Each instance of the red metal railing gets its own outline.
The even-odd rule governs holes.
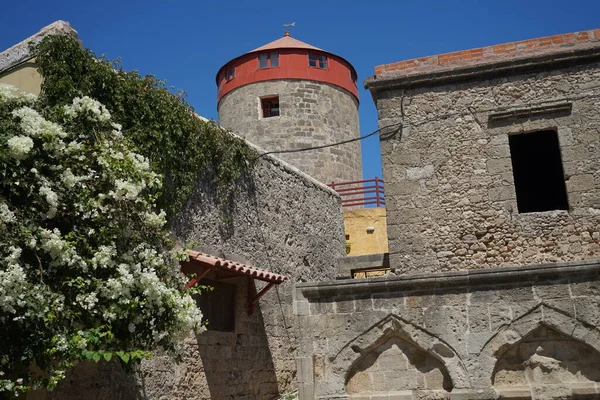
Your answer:
[[[384,190],[383,180],[377,177],[373,179],[344,182],[333,182],[328,185],[342,197],[342,207],[362,207],[368,205],[374,205],[377,207],[385,207]]]

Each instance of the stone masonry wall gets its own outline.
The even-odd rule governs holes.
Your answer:
[[[375,93],[380,125],[403,122],[402,134],[381,141],[386,197],[390,262],[397,272],[442,271],[544,262],[600,258],[600,63],[588,62],[577,66],[570,64],[519,74],[494,74],[492,66],[487,75],[457,82],[412,86],[408,81],[394,86],[391,77],[389,88],[383,84]],[[518,213],[508,141],[509,135],[552,129],[558,132],[569,205],[569,210],[529,213]]]
[[[294,390],[297,385],[295,360],[298,343],[292,306],[292,290],[294,283],[316,279],[333,280],[337,272],[337,258],[345,255],[341,199],[332,190],[276,158],[267,156],[260,160],[253,174],[243,179],[228,214],[222,215],[210,180],[201,180],[187,206],[175,224],[174,233],[181,244],[195,243],[204,251],[288,276],[290,280],[273,288],[261,299],[253,316],[247,314],[248,279],[244,278],[227,280],[237,286],[236,321],[235,332],[208,331],[184,341],[185,349],[181,362],[159,354],[144,362],[134,378],[128,377],[116,366],[84,364],[68,372],[67,377],[46,399],[82,399],[92,393],[99,399],[234,399],[272,399],[283,393]],[[257,281],[257,290],[263,286]]]
[[[302,148],[338,142],[359,137],[358,106],[356,98],[346,91],[324,83],[292,80],[282,80],[255,83],[241,87],[229,93],[219,103],[219,124],[224,127],[238,134],[267,151]],[[343,145],[314,151],[282,154],[278,156],[323,183],[358,180],[362,179],[362,170],[360,145],[358,141]],[[260,97],[279,95],[280,117],[261,118]]]
[[[299,399],[394,400],[444,399],[463,400],[486,399],[596,399],[600,397],[600,263],[596,261],[512,268],[508,267],[482,270],[399,276],[392,274],[382,278],[341,280],[327,283],[298,284],[295,305],[300,342],[298,363]]]

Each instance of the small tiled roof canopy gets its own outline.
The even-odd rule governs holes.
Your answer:
[[[205,276],[210,272],[217,270],[224,271],[234,276],[245,276],[252,280],[257,279],[268,283],[260,292],[255,295],[251,291],[254,285],[249,285],[248,312],[252,314],[256,303],[273,285],[281,283],[289,279],[282,275],[241,263],[228,260],[197,251],[188,251],[189,260],[181,263],[182,272],[187,275],[192,274],[196,275],[185,285],[184,290],[194,286]]]

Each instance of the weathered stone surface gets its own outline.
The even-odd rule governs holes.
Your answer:
[[[303,332],[310,332],[310,339],[300,341],[299,353],[305,358],[316,357],[321,361],[323,374],[314,378],[315,396],[300,398],[304,400],[328,396],[349,396],[353,398],[388,398],[398,395],[427,399],[495,399],[546,398],[572,399],[574,395],[595,394],[595,385],[600,383],[600,334],[598,328],[600,295],[597,273],[600,263],[584,261],[561,264],[488,269],[460,274],[456,272],[395,276],[384,279],[348,280],[317,284],[297,284],[297,298],[315,305],[325,299],[339,309],[355,303],[354,297],[359,296],[362,303],[369,304],[368,291],[375,311],[356,309],[353,314],[336,314],[346,320],[335,322],[328,314],[313,314],[302,319]],[[425,359],[430,367],[419,367]],[[445,390],[438,391],[440,382]]]
[[[323,83],[293,80],[274,80],[254,83],[237,88],[223,97],[218,106],[220,125],[238,134],[267,151],[308,147],[338,142],[359,137],[358,105],[355,97],[342,89]],[[324,183],[361,180],[362,176],[360,141],[344,145],[306,152],[280,154],[281,158],[313,177]],[[280,117],[260,118],[260,97],[279,95]]]
[[[471,79],[446,83],[402,86],[413,78],[399,73],[368,81],[378,108],[380,124],[402,123],[405,134],[383,139],[381,143],[386,196],[390,264],[404,273],[484,268],[532,263],[600,258],[599,234],[600,214],[592,211],[598,207],[597,194],[600,190],[600,152],[600,113],[595,100],[600,94],[600,87],[594,86],[582,92],[581,83],[600,80],[600,65],[597,60],[576,66],[557,66],[543,73],[526,71],[483,80]],[[570,210],[518,213],[508,136],[542,130],[554,130],[558,133]],[[598,49],[597,41],[588,45]]]
[[[290,281],[273,288],[261,299],[254,315],[250,317],[247,312],[248,279],[240,278],[228,281],[237,285],[235,332],[209,331],[185,341],[183,360],[179,362],[160,354],[142,363],[140,371],[130,379],[118,368],[113,368],[110,376],[102,366],[95,374],[76,369],[47,399],[84,399],[89,388],[106,387],[95,391],[101,399],[232,399],[271,399],[298,386],[298,379],[295,355],[299,344],[310,337],[302,322],[296,324],[296,315],[303,318],[316,309],[319,316],[333,314],[333,302],[325,300],[317,305],[299,301],[292,310],[292,290],[294,283],[311,280],[333,280],[337,273],[337,259],[345,254],[343,224],[339,196],[327,187],[274,157],[265,157],[259,161],[253,174],[240,183],[228,215],[222,215],[210,179],[200,180],[186,208],[174,223],[174,233],[181,245],[199,243],[202,249],[219,256],[244,262],[288,276]],[[312,393],[312,373],[308,366],[302,370],[302,393]],[[312,356],[301,365],[312,365]]]

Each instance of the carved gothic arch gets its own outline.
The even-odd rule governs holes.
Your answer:
[[[454,388],[469,388],[469,378],[466,368],[457,352],[447,343],[421,328],[394,314],[389,314],[360,335],[345,344],[335,355],[330,358],[331,366],[331,373],[335,375],[334,380],[345,384],[352,367],[360,360],[362,356],[378,346],[388,338],[395,336],[406,341],[441,362],[446,367]]]
[[[512,346],[516,344],[541,326],[545,326],[586,345],[600,353],[600,330],[593,325],[578,319],[567,312],[542,302],[523,315],[506,326],[491,337],[481,350],[478,364],[481,369],[481,376],[491,385],[492,377],[497,360]]]

